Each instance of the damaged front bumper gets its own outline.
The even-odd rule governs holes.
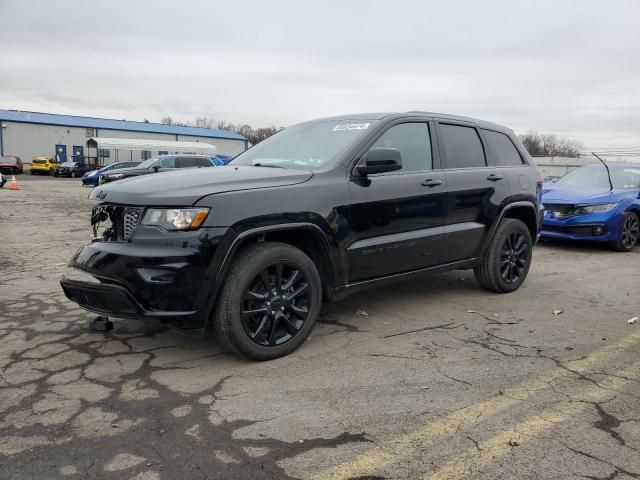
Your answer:
[[[223,249],[218,249],[219,243],[234,234],[229,228],[201,228],[193,231],[171,232],[155,227],[148,227],[137,224],[131,228],[125,223],[115,223],[101,236],[94,238],[93,242],[79,249],[69,264],[73,271],[88,274],[79,279],[77,275],[66,275],[59,281],[66,296],[86,310],[113,317],[139,319],[155,319],[183,329],[199,329],[205,327],[211,310],[213,294],[212,288],[219,271]],[[126,219],[129,210],[124,210],[122,218]]]

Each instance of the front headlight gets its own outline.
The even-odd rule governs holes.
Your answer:
[[[120,174],[116,174],[106,175],[111,179],[117,180],[125,175],[121,173]]]
[[[614,209],[617,205],[617,203],[609,203],[605,204],[589,205],[576,208],[574,212],[579,215],[582,214],[587,214],[602,213],[610,211]]]
[[[199,228],[203,223],[209,212],[209,208],[195,208],[173,209],[163,209],[149,208],[146,212],[142,221],[142,225],[163,227],[168,230],[187,230]]]

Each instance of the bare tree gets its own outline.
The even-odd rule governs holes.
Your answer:
[[[227,130],[238,133],[246,137],[250,143],[254,145],[262,141],[282,129],[282,127],[278,128],[274,126],[267,127],[255,128],[247,124],[236,124],[225,121],[217,121],[206,116],[198,117],[193,121],[181,122],[174,121],[170,116],[162,118],[161,123],[168,125],[181,125],[192,126],[201,128]]]
[[[554,134],[540,134],[535,131],[530,131],[520,136],[521,141],[529,153],[533,156],[554,156],[577,157],[583,146],[580,142],[558,137]]]

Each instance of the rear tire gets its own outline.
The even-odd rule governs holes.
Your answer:
[[[638,242],[640,235],[640,220],[638,219],[638,215],[633,212],[624,212],[618,238],[610,244],[611,248],[617,251],[626,252],[631,251]]]
[[[532,241],[530,231],[521,220],[508,218],[502,220],[495,233],[481,261],[474,269],[474,273],[477,280],[485,289],[499,293],[508,293],[517,290],[525,280],[530,267],[532,255]]]
[[[247,358],[260,361],[274,359],[291,353],[303,344],[311,331],[318,317],[322,301],[322,289],[320,275],[312,260],[302,251],[287,244],[272,242],[261,242],[249,246],[240,252],[227,273],[216,305],[213,323],[214,329],[223,346]]]

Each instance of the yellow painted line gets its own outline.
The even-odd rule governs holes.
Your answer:
[[[549,382],[571,375],[570,370],[579,374],[584,374],[593,366],[613,358],[623,351],[640,343],[640,331],[594,352],[585,358],[567,363],[565,368],[554,368],[537,378],[507,389],[500,395],[458,410],[415,431],[397,437],[381,446],[372,448],[354,459],[327,470],[311,478],[311,480],[342,480],[354,477],[369,475],[374,471],[411,455],[419,446],[423,447],[436,439],[454,434],[459,430],[479,423],[491,416],[523,402],[536,393],[547,388]]]
[[[608,398],[611,394],[611,390],[618,390],[630,381],[630,377],[640,377],[640,361],[629,368],[616,372],[619,377],[608,378],[600,382],[601,388],[594,386],[586,390],[584,398],[564,404],[560,407],[550,408],[508,430],[501,433],[482,443],[476,448],[471,448],[463,458],[454,460],[446,464],[435,472],[425,476],[424,480],[453,480],[462,478],[468,473],[469,467],[473,467],[474,470],[495,460],[510,452],[514,441],[521,445],[532,440],[546,430],[569,419],[591,405],[587,402],[597,402]]]

